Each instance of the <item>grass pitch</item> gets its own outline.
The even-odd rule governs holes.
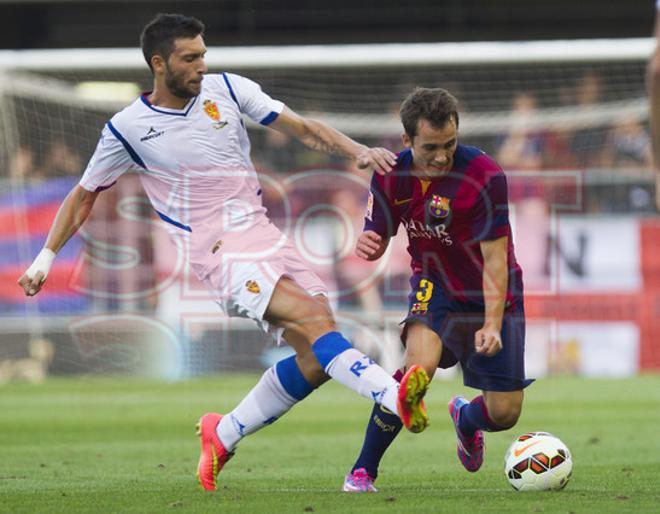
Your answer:
[[[0,387],[0,512],[15,513],[133,512],[140,513],[194,512],[267,513],[277,512],[396,513],[404,512],[537,513],[637,513],[660,511],[660,375],[613,381],[562,378],[538,381],[528,389],[522,419],[512,431],[488,435],[485,466],[476,475],[465,472],[455,456],[455,438],[445,404],[453,393],[466,392],[459,382],[434,381],[427,401],[432,424],[422,435],[401,434],[384,459],[378,483],[380,494],[352,495],[340,492],[343,477],[358,454],[371,404],[338,385],[330,382],[278,422],[241,442],[236,456],[221,473],[220,490],[207,494],[197,485],[194,474],[199,448],[193,429],[198,416],[208,410],[229,411],[259,378],[253,375],[238,375],[176,383],[141,382],[126,378],[101,379],[89,378],[51,380],[40,386],[17,384]],[[574,456],[574,474],[564,492],[516,493],[503,475],[503,454],[516,434],[539,430],[553,432],[567,444]]]

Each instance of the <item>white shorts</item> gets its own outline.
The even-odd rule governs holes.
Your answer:
[[[218,250],[220,264],[200,280],[213,294],[214,298],[225,314],[231,317],[241,317],[253,319],[265,332],[271,334],[279,345],[284,329],[271,325],[263,318],[277,284],[281,277],[288,277],[292,279],[311,295],[327,295],[327,288],[318,275],[311,271],[296,249],[271,222],[250,233],[251,243],[233,249],[223,245]]]

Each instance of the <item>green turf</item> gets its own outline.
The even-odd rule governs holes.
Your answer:
[[[660,503],[660,375],[613,381],[566,379],[541,380],[528,389],[522,420],[512,432],[487,435],[487,459],[481,471],[473,475],[464,471],[456,458],[453,430],[445,406],[450,396],[464,390],[458,382],[434,381],[428,402],[432,425],[421,435],[402,433],[385,458],[378,483],[379,495],[348,495],[338,490],[359,449],[370,404],[335,384],[329,383],[278,423],[245,440],[221,476],[220,491],[206,494],[197,485],[193,474],[199,450],[193,427],[199,415],[208,410],[229,410],[256,381],[257,376],[230,376],[180,383],[147,383],[125,378],[52,380],[40,386],[19,384],[0,387],[0,512],[83,512],[202,512],[353,512],[586,513],[659,512]],[[502,472],[503,452],[516,434],[536,430],[550,431],[562,438],[574,454],[574,474],[564,492],[517,493],[509,486]]]

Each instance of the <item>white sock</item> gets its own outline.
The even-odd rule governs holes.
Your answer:
[[[265,372],[258,383],[243,399],[235,409],[223,416],[216,429],[219,439],[228,451],[232,451],[242,438],[272,423],[288,411],[298,400],[289,395],[284,389],[273,366]]]
[[[349,348],[338,355],[324,368],[327,374],[340,383],[348,387],[368,399],[382,405],[392,412],[398,413],[397,402],[399,383],[366,355],[354,348]]]

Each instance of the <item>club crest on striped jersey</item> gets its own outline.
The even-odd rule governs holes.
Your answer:
[[[365,217],[370,221],[372,221],[373,214],[374,200],[374,196],[372,192],[370,190],[368,197]]]
[[[204,112],[214,121],[213,126],[216,129],[220,129],[227,125],[227,121],[221,121],[221,115],[216,103],[211,100],[207,99],[203,101]]]
[[[431,199],[428,205],[428,208],[431,215],[436,218],[445,218],[451,213],[450,206],[450,199],[448,198],[433,194]]]

